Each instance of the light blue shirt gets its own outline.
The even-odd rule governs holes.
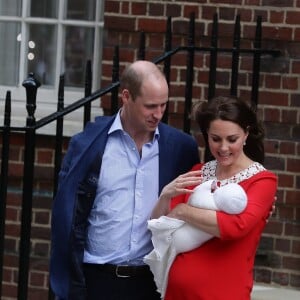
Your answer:
[[[147,222],[158,198],[159,182],[158,174],[159,172],[159,150],[158,143],[159,133],[157,129],[151,142],[144,144],[142,148],[142,154],[140,155],[134,141],[123,129],[120,119],[120,113],[118,113],[115,120],[108,133],[109,137],[104,151],[96,196],[90,215],[88,219],[89,224],[87,237],[87,241],[84,254],[84,262],[101,264],[105,263],[137,265],[143,264],[143,257],[153,249],[152,245],[150,232],[147,228]]]

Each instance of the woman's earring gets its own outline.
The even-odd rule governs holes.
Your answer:
[[[243,144],[245,147],[246,143],[246,139]]]

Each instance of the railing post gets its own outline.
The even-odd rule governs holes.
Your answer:
[[[113,59],[112,79],[112,82],[115,83],[119,81],[119,47],[115,45],[115,49]],[[118,86],[114,87],[116,88],[113,88],[111,96],[111,114],[115,114],[118,110],[119,107],[118,102]]]
[[[142,32],[140,32],[140,40],[138,52],[137,58],[140,60],[144,60],[145,58],[145,34],[142,30]]]
[[[53,194],[53,198],[55,197],[57,190],[58,181],[59,173],[61,166],[62,158],[62,154],[63,132],[63,117],[58,117],[56,121],[56,131],[55,148],[54,169],[54,175]],[[57,111],[59,112],[63,111],[64,107],[64,75],[61,75],[59,81],[58,96]],[[50,285],[50,281],[49,280],[48,300],[50,300],[54,299],[54,295]]]
[[[172,36],[171,17],[168,17],[167,22],[166,30],[165,43],[165,53],[168,53],[172,48]],[[169,87],[170,79],[171,57],[169,56],[165,59],[164,66],[164,73]],[[166,110],[162,119],[163,122],[168,123],[168,122],[169,102],[167,102]]]
[[[230,95],[237,96],[238,75],[239,62],[240,50],[240,18],[239,14],[236,18],[234,33],[233,45],[232,56],[232,63],[231,82],[231,86]]]
[[[6,95],[5,106],[4,121],[4,125],[2,137],[1,173],[0,184],[0,298],[2,294],[3,263],[4,259],[4,243],[5,229],[6,207],[7,190],[8,176],[9,149],[10,131],[11,105],[11,93],[9,90]]]
[[[212,29],[211,41],[210,60],[209,78],[208,87],[208,100],[209,100],[214,97],[215,93],[216,73],[217,59],[218,51],[217,53],[218,41],[218,18],[217,14],[214,14]]]
[[[188,48],[187,67],[185,93],[185,97],[184,118],[184,132],[189,133],[190,133],[191,112],[192,96],[193,87],[194,59],[194,54],[195,48],[194,50],[195,42],[195,13],[191,13],[189,27]]]
[[[62,156],[62,147],[63,125],[63,117],[58,117],[56,123],[56,135],[55,152],[54,173],[54,183],[53,196],[57,195],[56,194],[58,181],[58,174],[61,166]],[[63,111],[64,107],[64,75],[61,75],[60,78],[59,83],[58,96],[57,111],[59,112]]]
[[[252,70],[253,68],[252,77],[252,83],[251,104],[252,108],[255,112],[257,110],[258,100],[259,80],[260,74],[261,46],[262,25],[262,17],[258,15],[256,27],[256,31],[254,45],[254,51],[255,49],[253,60],[253,65]]]
[[[88,60],[86,65],[85,82],[85,98],[91,95],[92,85],[92,71],[91,62],[92,61]],[[89,102],[85,104],[84,109],[84,127],[89,120],[90,122],[91,116],[91,102]]]
[[[214,14],[212,29],[211,40],[210,61],[209,79],[208,86],[208,101],[214,97],[215,95],[216,76],[216,72],[218,53],[218,15]],[[205,144],[204,157],[205,162],[211,160],[212,156],[207,143]]]
[[[24,160],[23,181],[23,194],[22,203],[21,226],[21,236],[20,243],[19,264],[18,291],[18,300],[27,300],[29,263],[30,251],[30,240],[31,230],[32,208],[33,186],[35,143],[35,118],[34,114],[36,109],[36,98],[37,90],[40,84],[34,77],[33,73],[30,73],[28,78],[23,82],[23,86],[26,88],[26,107],[28,115],[26,121],[25,144]]]

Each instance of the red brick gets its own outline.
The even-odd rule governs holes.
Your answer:
[[[284,27],[286,28],[271,26],[273,27],[264,26],[263,33],[263,38],[266,39],[271,36],[274,40],[288,41],[292,39],[293,30],[292,28]]]
[[[7,224],[6,227],[6,234],[11,237],[19,237],[20,231],[20,225],[14,224]]]
[[[293,110],[295,109],[289,110],[287,110],[283,109],[282,112],[282,123],[287,123],[293,125],[297,123],[297,111]]]
[[[300,190],[287,190],[286,193],[286,204],[295,205],[299,205],[300,203]]]
[[[242,0],[212,0],[209,2],[214,3],[219,5],[222,4],[238,5],[240,5],[242,4]]]
[[[180,17],[181,15],[182,9],[182,5],[180,4],[167,4],[166,7],[166,15],[172,17]]]
[[[128,15],[130,11],[131,3],[132,2],[126,1],[122,1],[121,8],[121,14],[126,15]]]
[[[219,12],[219,18],[223,20],[225,20],[234,21],[236,17],[236,11],[234,7],[220,7]]]
[[[120,8],[120,2],[116,1],[110,1],[106,0],[105,2],[104,0],[104,11],[107,13],[118,13]]]
[[[264,111],[264,121],[274,122],[278,122],[280,119],[280,110],[277,108],[265,108]]]
[[[33,300],[49,299],[48,298],[47,292],[49,290],[45,288],[41,288],[35,287],[33,288],[29,287],[28,290],[28,299]]]
[[[280,146],[279,150],[280,154],[283,154],[296,155],[296,146],[294,142],[286,141],[282,141],[281,143],[280,141]]]
[[[294,40],[296,41],[300,41],[300,28],[295,28],[295,32],[294,36],[295,36]]]
[[[50,225],[50,212],[44,211],[38,211],[34,213],[33,222],[37,224],[46,225]]]
[[[131,4],[132,8],[132,14],[135,15],[146,15],[147,13],[147,3],[133,3]],[[151,13],[150,14],[151,16]]]
[[[10,163],[9,168],[9,170],[8,175],[12,177],[22,177],[23,175],[23,163]]]
[[[299,237],[300,228],[300,224],[294,223],[286,223],[285,226],[285,233],[284,231],[285,236],[294,236]],[[300,268],[299,269],[300,271]]]
[[[300,16],[300,12],[298,11],[287,11],[286,14],[286,23],[289,24],[295,25],[299,25]]]
[[[292,62],[292,73],[299,74],[300,72],[300,61],[295,61],[297,60],[293,61]],[[299,33],[300,35],[300,31],[299,29]]]
[[[185,5],[183,8],[183,17],[188,18],[190,17],[191,13],[194,13],[195,15],[196,20],[198,17],[200,8],[199,5],[197,5],[193,3],[193,5],[191,2],[191,5]],[[204,2],[207,0],[202,0],[202,2]]]
[[[281,206],[279,207],[278,208],[278,214],[280,219],[287,220],[293,220],[294,218],[294,208],[290,206]]]
[[[32,286],[43,287],[45,284],[45,275],[42,273],[40,273],[32,271],[31,270],[29,280],[29,284]]]
[[[288,239],[276,239],[275,244],[275,250],[283,252],[290,252],[291,246],[291,241]]]
[[[212,22],[214,15],[217,11],[217,7],[213,6],[203,6],[202,9],[201,20],[209,20],[207,21]]]
[[[252,11],[248,9],[240,8],[239,9],[238,7],[236,15],[237,14],[238,16],[239,14],[242,21],[243,22],[251,22],[252,20]]]
[[[2,286],[3,292],[2,291],[3,296],[9,297],[7,298],[9,299],[17,299],[17,287],[16,285],[8,284],[3,284],[3,288]]]
[[[45,227],[37,226],[33,225],[32,228],[32,236],[33,236],[37,239],[39,239],[48,240],[50,236],[50,229],[49,227]]]
[[[287,286],[289,282],[289,273],[287,272],[275,272],[277,271],[273,272],[272,277],[272,282],[279,284],[282,286]]]
[[[152,16],[159,16],[163,15],[165,5],[162,3],[149,3],[149,15]]]
[[[147,32],[158,32],[163,33],[165,32],[166,24],[166,20],[164,19],[147,19],[143,18],[138,20],[138,27],[137,25],[138,30],[141,30]]]
[[[265,104],[281,106],[288,106],[289,101],[288,100],[288,96],[286,93],[280,92],[276,93],[278,92],[261,91],[260,94],[260,104]]]
[[[278,174],[278,187],[291,187],[291,189],[294,185],[294,177],[293,175],[285,174]]]
[[[272,274],[270,270],[268,270],[261,268],[257,268],[256,266],[255,271],[255,281],[257,282],[270,283],[271,281],[271,276]]]
[[[283,267],[284,268],[285,268],[297,271],[300,270],[300,257],[283,257],[283,263],[282,261]]]
[[[105,25],[104,25],[106,29],[110,29],[110,30],[114,29],[120,31],[124,31],[122,30],[129,31],[134,31],[136,30],[135,25],[135,18],[127,17],[122,17],[122,18],[115,16],[110,16],[106,15],[105,17],[104,15],[104,21]]]
[[[291,172],[295,172],[300,173],[300,159],[296,159],[288,158],[287,161],[287,171]]]
[[[53,164],[54,158],[53,154],[54,154],[52,150],[38,150],[36,156],[36,162],[39,164]]]
[[[271,75],[273,74],[269,74],[265,76],[265,87],[268,88],[274,89],[274,88],[276,89],[277,87],[277,89],[281,87],[281,80],[282,76],[280,75],[275,75],[277,74]]]
[[[265,6],[269,6],[273,8],[276,7],[282,7],[286,8],[289,7],[293,7],[293,2],[295,1],[291,0],[284,0],[286,1],[278,0],[262,0],[262,4],[260,5]]]
[[[32,253],[33,251],[34,255],[36,255],[40,257],[49,257],[50,249],[50,243],[44,242],[37,242],[33,245],[32,249]]]
[[[283,77],[282,81],[282,85],[284,89],[295,90],[299,89],[298,82],[298,78],[294,77]]]
[[[300,289],[300,276],[299,274],[295,274],[291,273],[290,276],[290,283],[291,287],[296,287],[294,288]]]
[[[7,207],[6,210],[6,220],[11,221],[12,221],[16,222],[20,220],[19,217],[20,219],[20,208],[14,207]]]
[[[270,22],[273,23],[283,23],[284,19],[284,15],[285,15],[283,11],[270,11]]]
[[[259,6],[260,4],[260,0],[245,0],[245,5],[254,6]]]
[[[291,101],[291,106],[300,107],[300,94],[298,93],[292,93],[291,95],[291,99],[290,103]]]
[[[265,152],[268,153],[279,153],[279,146],[278,141],[269,140],[265,140],[264,144],[265,148]]]
[[[280,236],[283,232],[283,225],[282,223],[275,220],[270,219],[266,226],[264,230],[264,233],[275,234]]]
[[[292,243],[292,253],[299,255],[300,251],[300,240],[293,240]]]

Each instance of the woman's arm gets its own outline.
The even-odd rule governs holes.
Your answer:
[[[276,193],[277,185],[277,179],[275,175],[267,171],[265,171],[253,176],[252,178],[241,183],[247,193],[248,199],[248,204],[245,210],[241,214],[230,216],[221,212],[217,213],[217,217],[222,239],[236,239],[244,236],[261,222],[266,222],[270,214],[270,211],[274,202],[274,197]]]
[[[198,208],[184,203],[180,203],[169,212],[168,216],[182,220],[189,224],[194,226],[201,230],[202,230],[216,237],[220,237],[220,233],[217,221],[216,211],[212,210]]]

